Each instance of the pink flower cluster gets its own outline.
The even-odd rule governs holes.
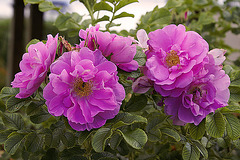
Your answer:
[[[111,62],[115,63],[119,68],[128,72],[134,71],[138,69],[138,65],[137,61],[133,60],[134,57],[136,53],[136,44],[133,44],[133,40],[131,38],[119,36],[115,34],[111,34],[108,32],[103,32],[99,31],[99,25],[96,25],[96,26],[86,30],[87,31],[81,30],[80,30],[79,34],[80,38],[84,39],[84,41],[81,41],[79,46],[77,47],[81,48],[85,46],[94,51],[95,49],[99,49],[102,53],[104,57],[109,58]]]
[[[46,43],[38,42],[40,43],[30,45],[28,49],[29,53],[25,53],[20,64],[21,72],[15,75],[15,78],[11,85],[15,88],[20,88],[20,93],[15,97],[20,98],[26,98],[32,95],[44,81],[50,68],[49,81],[43,91],[43,96],[46,101],[49,113],[55,116],[66,116],[73,129],[80,131],[86,130],[90,130],[94,128],[98,128],[104,125],[107,119],[112,119],[118,114],[121,104],[125,97],[125,91],[123,86],[118,82],[117,67],[129,72],[138,69],[138,63],[133,59],[136,53],[136,44],[133,44],[133,40],[130,38],[120,36],[106,32],[99,32],[99,25],[85,30],[80,30],[79,35],[85,41],[81,41],[76,50],[72,50],[64,53],[54,62],[58,41],[58,35],[54,39],[50,34]]]
[[[228,88],[230,81],[229,77],[225,73],[220,66],[225,59],[224,55],[225,50],[215,49],[209,52],[208,44],[198,33],[191,31],[185,31],[185,27],[182,25],[170,25],[149,33],[148,35],[149,39],[147,42],[148,46],[148,50],[145,52],[147,57],[146,65],[143,70],[144,76],[137,80],[133,84],[133,91],[140,93],[144,93],[153,85],[155,90],[163,96],[165,97],[165,113],[172,116],[174,124],[181,125],[188,123],[193,123],[197,126],[210,112],[214,112],[218,108],[226,106],[230,95]]]

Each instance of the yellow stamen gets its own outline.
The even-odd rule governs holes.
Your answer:
[[[92,82],[90,81],[86,82],[82,82],[84,81],[80,78],[77,78],[74,83],[73,86],[73,90],[75,93],[77,95],[81,97],[89,96],[92,92]]]
[[[176,66],[178,64],[180,64],[179,56],[178,56],[176,51],[172,50],[171,51],[167,53],[167,55],[165,59],[166,62],[169,67]]]

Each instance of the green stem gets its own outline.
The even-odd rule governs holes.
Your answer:
[[[86,0],[85,3],[83,3],[87,9],[91,18],[92,22],[93,27],[95,25],[95,21],[93,13],[93,10],[88,1],[89,0]]]

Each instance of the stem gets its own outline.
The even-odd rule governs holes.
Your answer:
[[[116,5],[116,3],[114,3],[114,9],[113,14],[109,23],[106,27],[106,30],[109,31],[111,31],[109,29],[113,21],[114,15],[115,17],[116,9],[115,11]]]
[[[83,3],[87,9],[91,18],[92,22],[93,27],[95,25],[95,21],[92,8],[89,3],[88,0],[86,0],[85,3]]]

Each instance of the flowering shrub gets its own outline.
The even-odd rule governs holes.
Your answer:
[[[240,72],[236,66],[224,65],[228,55],[227,47],[219,50],[211,45],[217,44],[218,40],[209,41],[201,36],[200,31],[193,25],[194,21],[184,7],[194,9],[206,4],[192,2],[193,7],[186,1],[177,2],[169,0],[164,8],[157,8],[143,16],[137,30],[124,35],[125,32],[114,32],[109,29],[117,24],[113,23],[116,19],[126,17],[134,17],[131,13],[123,12],[119,13],[121,8],[138,0],[99,1],[91,0],[80,0],[89,11],[91,19],[80,22],[81,16],[75,13],[61,13],[59,8],[49,1],[39,0],[24,0],[25,4],[39,4],[40,11],[56,10],[60,13],[55,23],[59,30],[70,30],[80,37],[80,43],[74,41],[72,45],[59,34],[54,37],[49,34],[46,43],[35,41],[30,41],[29,46],[20,63],[21,72],[16,74],[11,87],[4,87],[0,94],[0,143],[4,145],[5,157],[28,159],[60,159],[65,160],[84,159],[134,159],[138,160],[145,159],[222,159],[231,156],[238,158],[240,139],[240,123],[238,117],[240,110]],[[111,12],[112,16],[95,17],[95,13],[103,10]],[[198,25],[203,25],[201,29],[209,27],[210,22],[204,21],[201,13]],[[184,14],[182,25],[175,18]],[[102,21],[107,21],[105,28],[96,23]],[[180,8],[184,10],[183,14],[178,13]],[[170,18],[172,13],[176,14],[174,18]]]

